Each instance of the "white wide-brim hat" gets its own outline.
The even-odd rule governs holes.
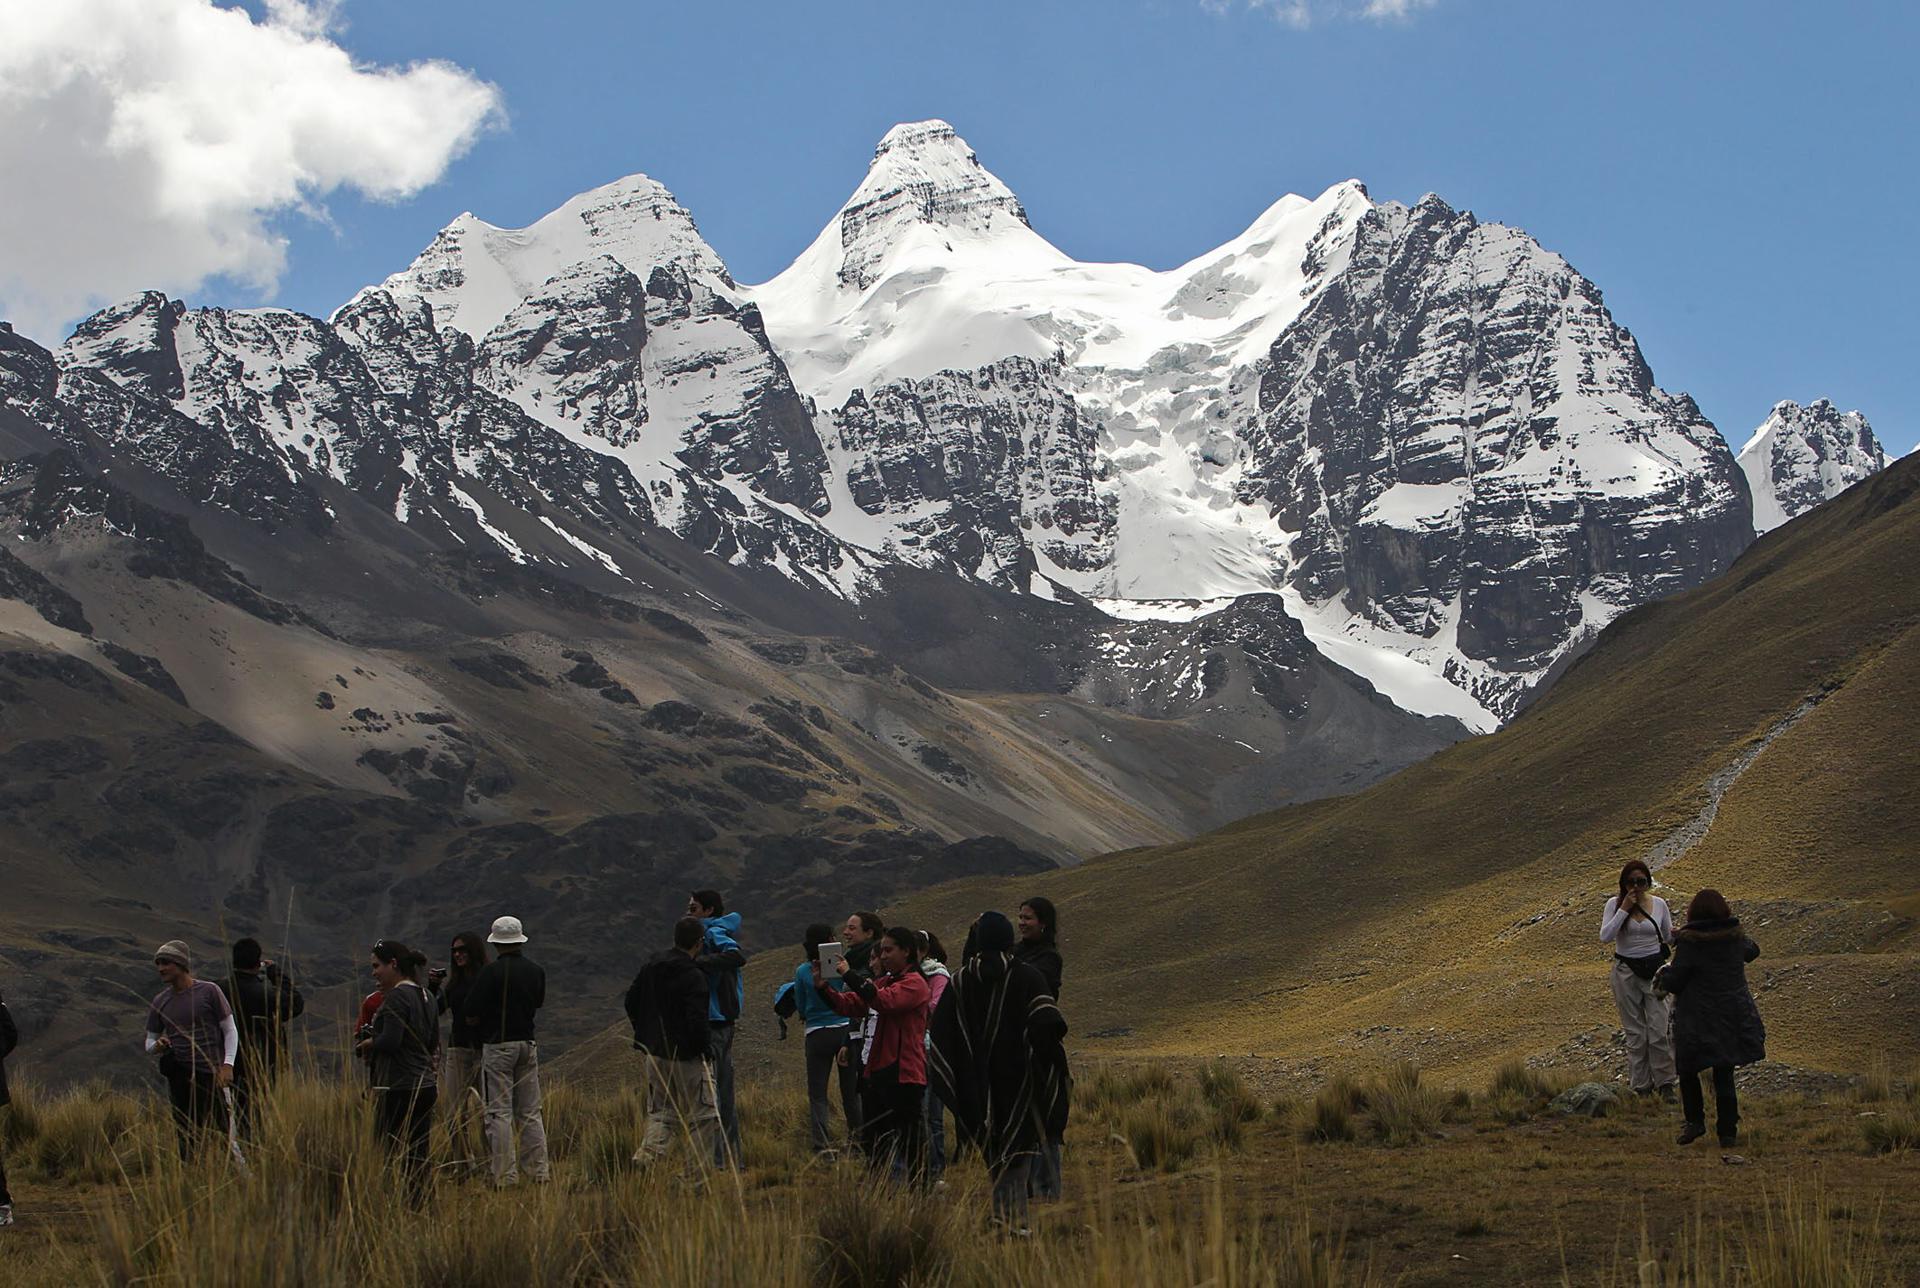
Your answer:
[[[489,944],[514,945],[526,943],[528,937],[524,934],[522,924],[518,918],[510,916],[501,916],[494,921],[488,939]]]

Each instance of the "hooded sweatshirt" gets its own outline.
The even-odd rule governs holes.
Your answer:
[[[705,932],[698,963],[709,981],[708,1021],[714,1024],[731,1024],[736,1022],[744,1009],[744,983],[740,972],[747,959],[737,940],[741,922],[740,913],[735,912],[702,919]]]

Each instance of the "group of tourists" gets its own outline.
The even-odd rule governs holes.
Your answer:
[[[1714,1089],[1717,1137],[1722,1148],[1736,1146],[1740,1119],[1734,1069],[1765,1059],[1765,1029],[1744,972],[1760,951],[1720,892],[1703,888],[1689,902],[1685,924],[1676,930],[1667,901],[1652,892],[1653,877],[1647,863],[1633,859],[1620,872],[1618,893],[1605,902],[1599,938],[1614,947],[1611,985],[1627,1047],[1629,1083],[1636,1094],[1680,1099],[1684,1122],[1676,1143],[1685,1146],[1707,1134],[1701,1074],[1711,1071]]]
[[[807,925],[800,942],[803,958],[774,997],[783,1035],[789,1017],[801,1022],[810,1144],[822,1157],[850,1149],[883,1176],[924,1188],[944,1185],[947,1113],[954,1117],[957,1141],[980,1151],[994,1180],[994,1216],[1023,1229],[1030,1197],[1057,1197],[1070,1084],[1058,998],[1062,970],[1056,909],[1037,895],[1019,906],[1019,928],[999,912],[983,912],[971,926],[956,968],[936,933],[886,923],[871,910],[850,913],[837,933],[825,922]],[[738,1122],[732,1096],[731,1032],[740,1012],[738,917],[726,913],[718,891],[695,891],[668,947],[644,964],[625,996],[635,1047],[642,1055],[650,1109],[636,1163],[656,1164],[684,1140],[689,1171],[740,1164]],[[845,1145],[835,1139],[832,1119],[836,1100],[846,1127]],[[829,971],[822,950],[834,950]]]
[[[990,910],[972,921],[956,964],[934,932],[886,923],[870,910],[804,928],[800,963],[775,993],[775,1015],[801,1023],[810,1147],[822,1157],[850,1150],[882,1176],[920,1187],[944,1186],[950,1113],[957,1143],[980,1152],[992,1179],[994,1217],[1023,1230],[1030,1199],[1058,1197],[1070,1096],[1057,909],[1038,895],[1020,904],[1014,919]],[[447,967],[424,971],[426,956],[393,939],[376,941],[368,958],[374,986],[359,1010],[353,1050],[365,1063],[379,1135],[423,1195],[430,1175],[431,1134],[437,1107],[448,1131],[452,1174],[488,1177],[496,1187],[550,1180],[534,1022],[546,999],[545,973],[524,951],[529,938],[516,917],[500,916],[485,937],[466,931],[452,938]],[[1740,1116],[1733,1070],[1765,1058],[1765,1030],[1744,973],[1760,951],[1719,891],[1699,890],[1678,929],[1646,863],[1627,863],[1603,912],[1599,938],[1615,950],[1610,983],[1624,1032],[1632,1091],[1681,1102],[1683,1146],[1707,1134],[1702,1073],[1712,1073],[1719,1144],[1737,1145]],[[643,964],[624,997],[650,1109],[634,1161],[652,1166],[685,1142],[690,1173],[742,1165],[732,1047],[745,1002],[740,919],[716,889],[695,890],[664,948]],[[287,1026],[306,1006],[299,989],[251,937],[232,944],[228,976],[218,983],[197,978],[184,941],[163,943],[152,958],[162,986],[147,1009],[145,1045],[162,1076],[182,1158],[204,1137],[222,1135],[240,1167],[268,1088],[287,1062]],[[0,1107],[8,1103],[5,1064],[19,1033],[0,998]],[[0,1227],[13,1223],[12,1199],[0,1157]],[[836,1104],[846,1137],[832,1130]]]

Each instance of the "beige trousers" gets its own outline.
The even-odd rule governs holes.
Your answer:
[[[1638,1093],[1677,1084],[1676,1064],[1670,1028],[1670,1002],[1654,994],[1651,981],[1641,980],[1624,962],[1614,961],[1610,982],[1626,1041],[1631,1088]]]
[[[689,1172],[703,1172],[714,1158],[720,1129],[714,1081],[709,1067],[704,1060],[663,1060],[643,1051],[640,1055],[650,1109],[642,1142],[634,1157],[635,1163],[650,1164],[669,1154],[676,1140],[684,1139],[689,1147]]]
[[[449,1133],[450,1155],[457,1172],[463,1175],[476,1170],[481,1156],[474,1143],[474,1136],[480,1117],[480,1048],[446,1046],[443,1050],[443,1085],[440,1100]]]
[[[531,1040],[484,1045],[481,1052],[480,1073],[484,1112],[484,1129],[494,1185],[502,1187],[518,1183],[520,1162],[524,1162],[531,1180],[545,1184],[550,1178],[538,1075],[537,1044]]]

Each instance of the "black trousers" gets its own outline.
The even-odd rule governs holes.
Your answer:
[[[167,1082],[171,1114],[176,1130],[178,1151],[183,1160],[190,1158],[197,1138],[209,1131],[225,1134],[227,1126],[225,1106],[215,1086],[212,1074],[187,1063],[163,1059],[159,1067]]]
[[[416,1089],[400,1087],[384,1088],[379,1092],[376,1107],[376,1128],[389,1151],[402,1158],[410,1195],[417,1196],[422,1193],[431,1174],[431,1129],[438,1088],[429,1083]]]
[[[869,1072],[862,1096],[861,1138],[870,1168],[891,1175],[896,1159],[904,1159],[908,1176],[914,1185],[924,1187],[928,1181],[924,1100],[925,1086],[899,1082],[897,1065]]]
[[[0,1206],[11,1206],[12,1200],[8,1187],[4,1161],[4,1155],[0,1155]]]
[[[1716,1130],[1720,1137],[1734,1137],[1737,1133],[1739,1113],[1733,1065],[1721,1065],[1712,1068],[1716,1109]],[[1686,1122],[1705,1126],[1704,1095],[1699,1072],[1680,1075],[1679,1079],[1682,1105]]]

